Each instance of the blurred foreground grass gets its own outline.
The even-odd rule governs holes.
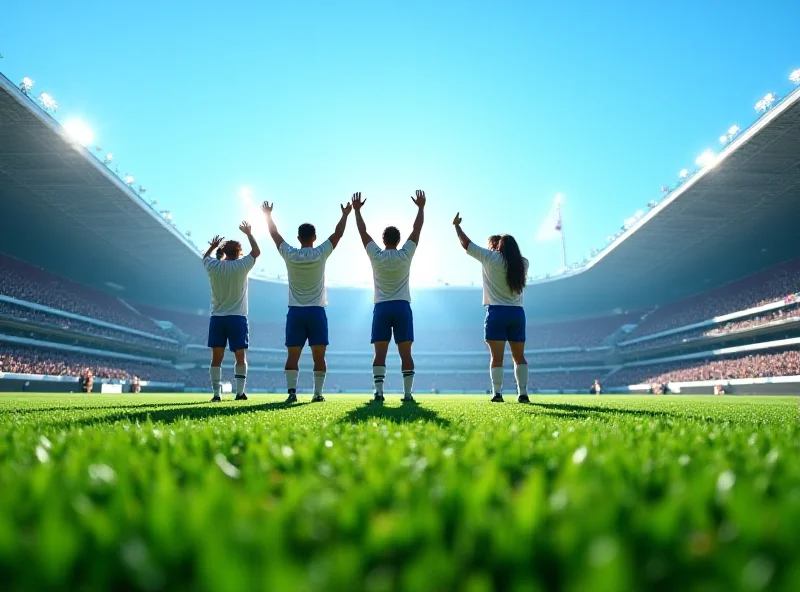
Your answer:
[[[184,395],[130,396],[0,395],[0,588],[12,590],[66,589],[143,590],[469,590],[800,590],[800,436],[798,398],[534,397],[534,405],[491,404],[483,397],[420,396],[420,406],[400,406],[396,396],[382,408],[366,405],[366,398],[329,395],[327,403],[284,406],[276,396],[252,397],[249,402],[212,405]]]

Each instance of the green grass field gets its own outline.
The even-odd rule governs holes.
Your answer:
[[[397,395],[383,407],[366,406],[367,398],[331,395],[326,403],[284,406],[276,396],[255,396],[245,403],[207,404],[202,396],[0,395],[0,588],[7,590],[75,589],[210,590],[410,590],[611,590],[800,590],[800,416],[797,397],[534,397],[533,405],[490,404],[484,396],[427,396],[416,406],[400,406]]]

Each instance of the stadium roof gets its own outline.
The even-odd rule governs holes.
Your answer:
[[[526,291],[526,308],[535,319],[585,316],[650,307],[722,285],[800,255],[796,221],[800,220],[800,89],[796,90],[726,148],[715,166],[697,173],[580,271],[533,284]],[[135,192],[82,147],[75,147],[59,124],[5,77],[0,78],[0,250],[68,277],[148,304],[188,310],[207,307],[207,280],[198,260],[198,249]],[[286,308],[286,287],[256,280],[251,285],[251,306],[254,314],[272,314]],[[469,305],[479,299],[475,288],[463,288],[437,295]]]

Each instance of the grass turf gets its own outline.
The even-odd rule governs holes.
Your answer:
[[[245,403],[210,404],[185,395],[0,395],[0,577],[5,589],[282,590],[612,590],[800,590],[800,433],[797,398],[726,397],[534,397],[533,405],[491,404],[484,397],[428,396],[417,406],[401,406],[394,395],[383,408],[364,405],[368,398],[331,395],[326,403],[284,406],[276,396],[255,396]]]

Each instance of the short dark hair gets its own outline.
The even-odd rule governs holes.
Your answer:
[[[390,245],[397,246],[401,240],[401,236],[400,232],[397,228],[393,226],[389,226],[384,230],[382,238],[385,245]]]
[[[298,231],[298,238],[301,240],[312,240],[316,235],[316,231],[314,225],[308,223],[304,223],[299,226]]]
[[[224,254],[226,260],[235,260],[239,258],[242,253],[242,249],[241,245],[238,241],[232,240],[227,240],[222,246],[222,250]]]

